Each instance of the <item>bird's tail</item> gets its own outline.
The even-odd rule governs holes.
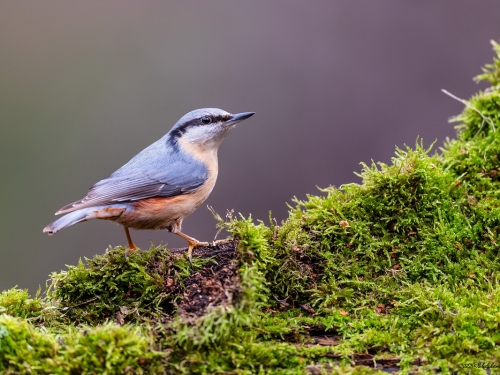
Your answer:
[[[50,224],[46,226],[43,230],[44,233],[48,233],[50,235],[54,234],[63,229],[67,227],[71,226],[80,222],[88,220],[88,214],[91,209],[83,209],[69,213]]]
[[[65,228],[81,222],[93,219],[115,220],[121,216],[127,209],[126,205],[116,204],[118,205],[92,207],[84,208],[69,213],[45,227],[42,232],[52,235]]]

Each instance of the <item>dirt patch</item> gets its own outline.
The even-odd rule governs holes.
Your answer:
[[[350,357],[354,366],[366,366],[375,369],[377,369],[385,373],[394,373],[400,370],[400,358],[392,358],[374,359],[377,354],[377,350],[369,349],[367,353],[361,354],[355,354]],[[334,330],[332,331],[326,331],[324,326],[312,327],[304,326],[308,332],[308,340],[307,346],[313,346],[317,345],[324,346],[335,346],[341,344],[342,340],[342,336]],[[307,373],[311,375],[318,375],[332,372],[331,366],[318,364],[319,365],[312,365],[307,367]],[[342,358],[342,355],[331,352],[327,352],[325,357],[331,359],[335,362],[340,362]],[[422,366],[423,362],[419,359],[411,363],[415,366]]]
[[[323,346],[333,346],[340,345],[342,342],[342,337],[341,335],[331,334],[322,334],[324,335],[311,336],[311,341],[312,341],[308,346],[318,345]]]
[[[354,366],[364,366],[379,370],[385,373],[391,374],[400,371],[400,358],[394,358],[374,359],[374,355],[368,354],[361,354],[357,355],[353,355],[351,358]],[[307,373],[310,375],[321,375],[332,372],[332,367],[328,364],[323,365],[319,364],[317,365],[311,365],[307,367]],[[341,356],[329,352],[326,356],[328,358],[336,359],[340,361]],[[424,364],[420,359],[412,362],[412,365],[417,366],[421,366]]]
[[[238,272],[238,263],[236,259],[237,242],[233,241],[222,241],[213,246],[195,248],[192,256],[210,260],[201,269],[195,272],[183,281],[184,286],[181,300],[178,311],[180,315],[191,315],[202,316],[211,308],[222,305],[230,305],[237,301],[241,291],[240,280]],[[184,253],[188,249],[174,249],[171,254]]]

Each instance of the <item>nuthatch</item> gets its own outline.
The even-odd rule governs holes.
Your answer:
[[[192,111],[182,117],[167,134],[132,158],[129,162],[107,177],[91,187],[86,197],[63,207],[56,214],[69,213],[45,227],[43,231],[51,235],[74,224],[92,219],[101,219],[115,221],[124,227],[128,242],[126,255],[138,248],[130,237],[129,228],[140,230],[147,229],[165,229],[187,240],[188,244],[188,255],[191,262],[193,247],[208,246],[207,242],[201,242],[181,232],[182,221],[199,207],[207,198],[214,187],[218,172],[217,151],[222,141],[230,130],[238,123],[252,116],[254,112],[246,112],[233,115],[221,109],[207,108]]]

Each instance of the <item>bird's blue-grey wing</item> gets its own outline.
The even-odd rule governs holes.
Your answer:
[[[70,212],[82,208],[126,202],[131,202],[156,197],[170,197],[192,192],[201,187],[208,177],[208,171],[204,164],[190,155],[179,150],[173,151],[165,139],[161,139],[138,154],[125,165],[112,174],[107,178],[100,181],[91,187],[86,197],[70,204],[60,209],[57,214]]]

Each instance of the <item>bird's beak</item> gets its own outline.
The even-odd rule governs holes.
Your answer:
[[[234,125],[250,117],[256,113],[254,112],[244,112],[242,113],[241,113],[233,115],[233,117],[224,124],[227,126],[229,126]]]

